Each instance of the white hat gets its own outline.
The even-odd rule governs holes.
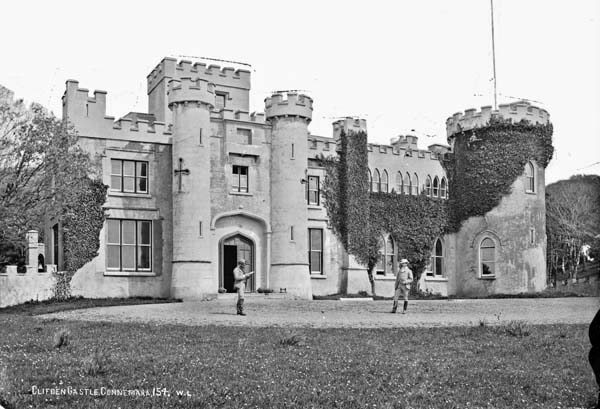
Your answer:
[[[238,262],[238,264],[244,264],[245,266],[246,262],[245,259],[240,259]]]
[[[400,262],[400,264],[409,264],[409,261],[406,259],[402,259]]]

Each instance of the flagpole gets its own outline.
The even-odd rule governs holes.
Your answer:
[[[492,46],[493,66],[493,70],[494,90],[494,110],[497,110],[497,92],[496,71],[495,50],[494,21],[493,0],[490,0],[491,6],[491,19],[492,41]]]

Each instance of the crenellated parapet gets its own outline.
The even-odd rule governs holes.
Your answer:
[[[500,117],[504,119],[508,119],[515,123],[525,120],[533,124],[547,124],[549,121],[549,113],[544,109],[536,107],[525,101],[520,101],[512,104],[500,104],[498,110],[492,110],[492,106],[483,106],[479,112],[475,109],[469,109],[462,113],[456,113],[447,119],[446,124],[447,136],[450,140],[454,134],[462,131],[486,126],[492,117]]]
[[[187,77],[194,78],[198,77],[218,85],[234,87],[249,90],[251,85],[251,75],[250,71],[243,69],[235,69],[232,67],[222,67],[218,65],[207,65],[203,63],[193,63],[187,60],[178,61],[173,58],[164,58],[147,76],[148,93],[164,78],[177,79]]]
[[[168,97],[168,106],[172,109],[172,105],[180,103],[197,103],[213,107],[215,103],[214,84],[202,79],[197,78],[193,79],[190,77],[185,77],[178,80],[174,79],[170,80],[167,93]]]
[[[359,131],[367,132],[367,124],[365,119],[358,118],[352,117],[345,117],[347,118],[340,119],[332,123],[333,129],[333,139],[337,141],[339,138],[342,130],[347,133],[350,131],[353,132],[361,132]]]
[[[279,117],[295,117],[305,119],[309,124],[312,119],[313,101],[310,97],[302,94],[292,93],[287,93],[287,99],[284,99],[282,94],[277,93],[265,99],[265,110],[266,120],[270,120]]]
[[[246,111],[236,110],[224,108],[219,111],[211,111],[211,119],[222,120],[227,120],[245,122],[250,122],[263,125],[266,124],[265,114],[261,112],[254,112],[250,113]]]

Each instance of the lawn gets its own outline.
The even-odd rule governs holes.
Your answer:
[[[476,326],[464,328],[348,329],[304,329],[221,327],[212,326],[196,327],[142,324],[120,324],[43,320],[23,314],[0,314],[2,344],[0,348],[0,403],[9,408],[241,408],[245,407],[274,408],[559,408],[592,407],[597,391],[587,359],[589,344],[586,325],[529,326],[515,323],[504,326]],[[130,396],[105,396],[123,392]],[[155,396],[131,396],[137,393]],[[72,393],[56,396],[52,393]]]

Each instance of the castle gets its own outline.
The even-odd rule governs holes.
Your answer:
[[[233,292],[232,270],[239,259],[246,259],[255,275],[248,281],[247,292],[269,289],[309,300],[314,295],[371,291],[365,268],[346,253],[329,226],[320,191],[325,172],[316,159],[319,154],[336,155],[336,141],[341,131],[366,130],[366,120],[348,118],[334,122],[332,137],[312,135],[308,128],[313,112],[313,99],[296,93],[266,97],[264,113],[249,113],[250,71],[164,58],[147,77],[148,113],[131,112],[120,119],[106,116],[106,91],[95,91],[92,96],[75,81],[68,79],[63,100],[63,117],[72,123],[80,136],[80,145],[90,153],[96,169],[109,189],[105,206],[108,216],[100,237],[99,255],[74,275],[71,284],[73,294],[89,297],[168,296],[186,299],[212,298],[220,291]],[[421,289],[444,295],[477,295],[541,291],[546,285],[545,262],[545,193],[544,168],[530,161],[508,195],[487,215],[468,219],[458,233],[436,238],[430,264],[419,281]],[[424,193],[443,201],[452,193],[439,159],[452,146],[434,145],[419,150],[417,137],[408,135],[394,138],[389,145],[368,144],[371,190],[411,195]],[[381,261],[374,272],[377,295],[391,296],[399,257],[392,239],[384,234],[381,241]],[[486,124],[493,112],[489,106],[480,111],[470,110],[447,119],[449,143],[456,132]],[[543,124],[549,121],[547,112],[523,103],[500,105],[498,114],[514,120],[526,119]],[[50,226],[45,236],[49,238],[47,261],[61,268],[60,226]]]

